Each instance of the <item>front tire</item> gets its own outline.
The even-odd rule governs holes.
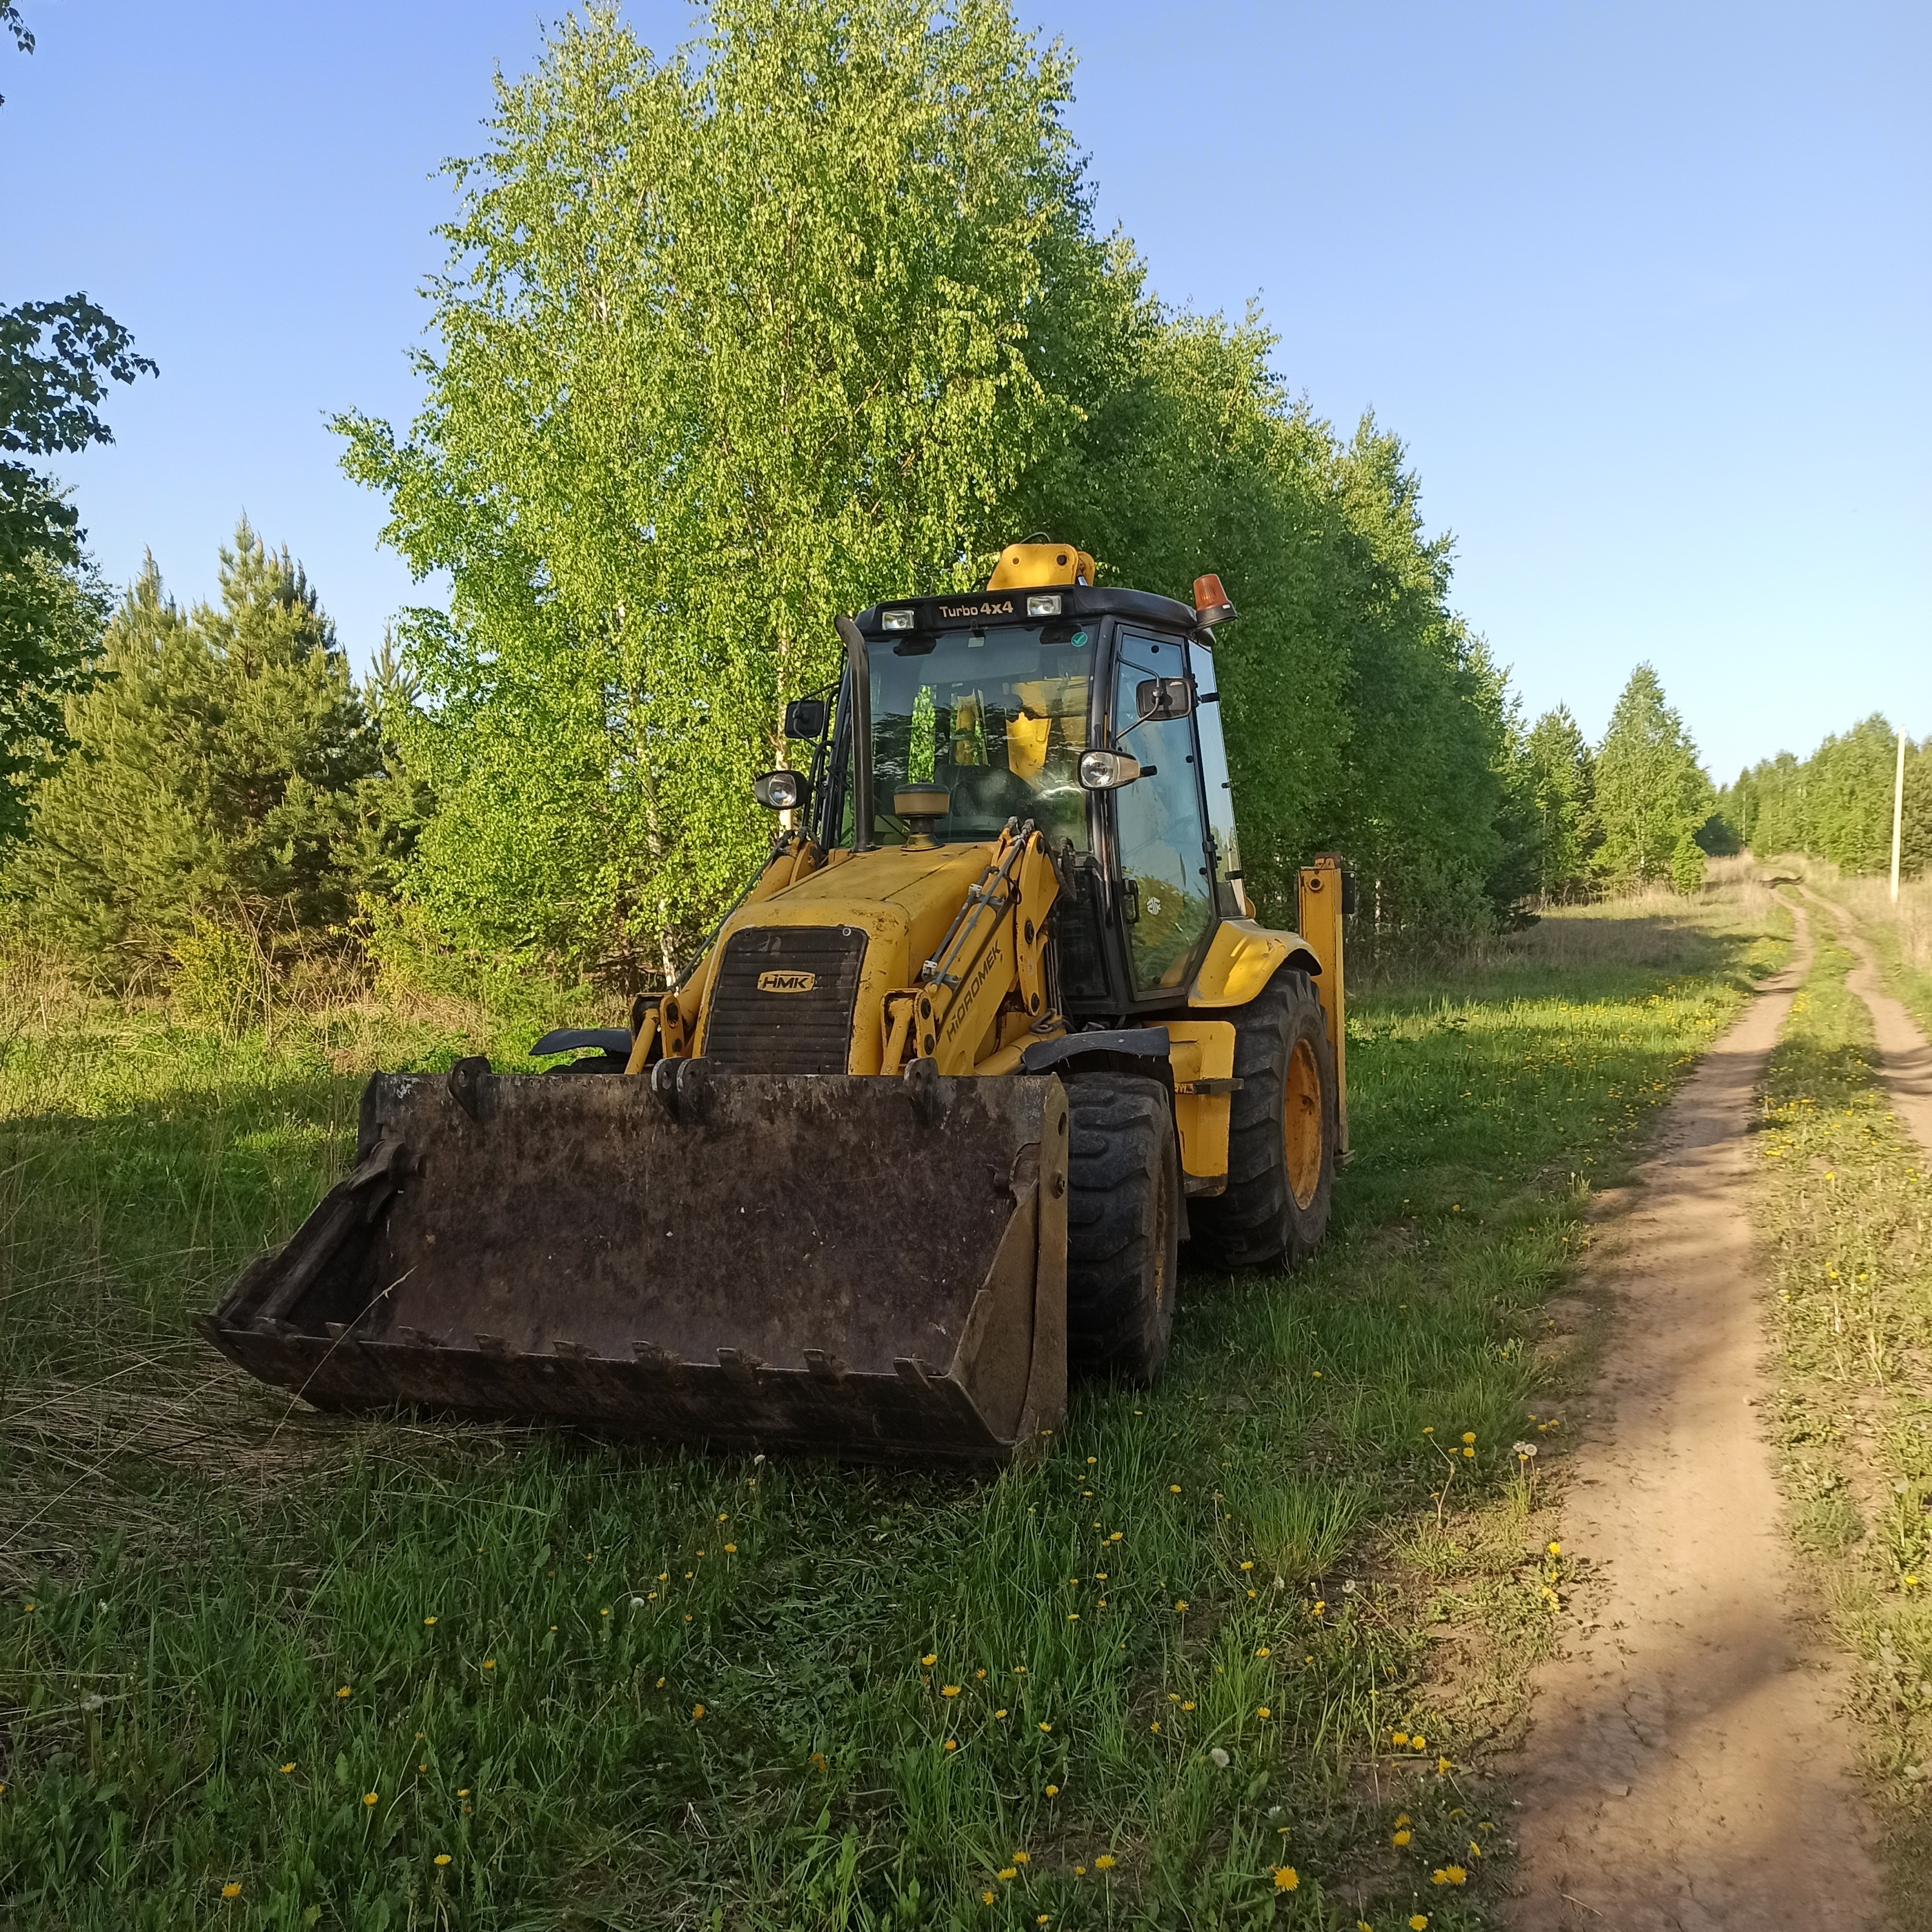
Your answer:
[[[1334,1055],[1319,1000],[1307,973],[1285,968],[1251,1003],[1232,1016],[1237,1029],[1234,1072],[1243,1083],[1232,1096],[1227,1187],[1222,1194],[1190,1202],[1191,1247],[1212,1264],[1230,1269],[1300,1264],[1319,1245],[1328,1224],[1339,1134],[1339,1106]]]
[[[1153,1382],[1164,1365],[1171,1347],[1178,1276],[1181,1202],[1178,1153],[1172,1109],[1163,1085],[1150,1078],[1094,1074],[1068,1082],[1070,1119],[1067,1258],[1069,1365],[1076,1373],[1112,1377],[1139,1387]]]

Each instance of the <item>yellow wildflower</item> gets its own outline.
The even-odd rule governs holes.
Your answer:
[[[1428,1924],[1428,1918],[1424,1915],[1418,1913],[1412,1915],[1408,1923],[1412,1932],[1424,1932]]]
[[[1446,1875],[1448,1882],[1454,1886],[1460,1886],[1465,1883],[1467,1876],[1466,1868],[1459,1864],[1452,1864],[1446,1868]]]
[[[283,1774],[287,1774],[293,1772],[298,1768],[296,1761],[290,1761],[282,1765],[279,1768]]]
[[[1022,1850],[1016,1850],[1011,1856],[1012,1863],[1017,1866],[1030,1862],[1030,1855]]]
[[[985,1890],[982,1894],[982,1902],[988,1905],[995,1903],[995,1894],[992,1890]]]
[[[1257,1647],[1255,1654],[1258,1658],[1266,1658],[1272,1654],[1268,1646]]]
[[[1276,1891],[1286,1892],[1294,1891],[1299,1884],[1298,1874],[1295,1868],[1291,1866],[1283,1866],[1274,1868],[1274,1878]]]
[[[993,1714],[996,1720],[1004,1720],[1009,1714],[1007,1709],[1002,1708],[995,1710]]]
[[[1409,1734],[1405,1730],[1396,1730],[1392,1735],[1392,1741],[1396,1746],[1406,1746],[1410,1742]]]
[[[1252,1559],[1242,1562],[1240,1566],[1240,1569],[1244,1572],[1252,1571],[1254,1567]]]
[[[438,1620],[435,1616],[426,1616],[423,1620],[425,1627],[433,1627],[437,1623]]]
[[[1431,1874],[1431,1883],[1441,1886],[1448,1882],[1448,1871],[1443,1868],[1436,1868]]]
[[[335,1695],[339,1699],[346,1699],[352,1695],[351,1688],[345,1685],[338,1688]]]
[[[1010,1866],[1000,1869],[995,1875],[1001,1882],[1010,1882],[1017,1877],[1017,1870],[1013,1868]]]
[[[1175,1601],[1174,1609],[1178,1612],[1185,1612],[1188,1608],[1188,1604],[1186,1599],[1179,1599]]]
[[[1466,1444],[1473,1444],[1478,1439],[1474,1432],[1465,1431],[1462,1436],[1462,1442]]]
[[[1181,1702],[1180,1708],[1185,1712],[1192,1712],[1197,1707],[1192,1700],[1185,1700]]]
[[[221,1897],[224,1899],[232,1899],[239,1896],[242,1888],[240,1882],[231,1881],[224,1884],[221,1888]]]
[[[362,1802],[366,1807],[373,1807],[378,1802],[379,1795],[376,1791],[371,1791],[364,1794]]]
[[[1094,1862],[1096,1870],[1104,1870],[1113,1868],[1116,1862],[1114,1857],[1110,1853],[1103,1853],[1096,1857]]]
[[[956,1752],[958,1748],[957,1740],[948,1738],[945,1742],[945,1750],[949,1753]]]
[[[920,1660],[922,1665],[926,1667],[930,1667],[936,1663],[936,1653],[923,1655]]]
[[[1051,1723],[1042,1721],[1039,1724],[1038,1728],[1042,1732],[1049,1732],[1052,1727]]]
[[[496,1667],[496,1660],[493,1658],[488,1658],[484,1660],[483,1668],[487,1670],[494,1670]]]
[[[725,1553],[730,1554],[734,1554],[737,1552],[737,1546],[734,1543],[728,1543],[724,1546]]]
[[[1057,1784],[1049,1784],[1045,1788],[1045,1794],[1050,1798],[1055,1797],[1059,1794],[1060,1788]]]
[[[1408,1828],[1402,1828],[1396,1831],[1393,1834],[1391,1843],[1399,1847],[1406,1846],[1411,1842],[1412,1834]]]
[[[1269,1719],[1271,1714],[1270,1706],[1258,1707],[1257,1714],[1259,1718],[1264,1720]]]
[[[1437,1761],[1437,1772],[1438,1776],[1445,1775],[1453,1767],[1452,1760],[1445,1756],[1439,1756]]]
[[[1180,1486],[1176,1484],[1170,1484],[1169,1488],[1170,1493],[1178,1495],[1181,1492]]]
[[[947,1698],[955,1698],[961,1695],[961,1687],[956,1684],[948,1684],[942,1687],[942,1695]]]

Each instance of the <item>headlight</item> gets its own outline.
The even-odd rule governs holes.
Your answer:
[[[1033,618],[1053,617],[1062,614],[1063,598],[1058,593],[1029,595],[1027,608],[1028,616]]]
[[[887,632],[908,632],[914,628],[914,612],[909,609],[884,610],[881,618],[882,628]]]
[[[1081,785],[1089,790],[1105,790],[1118,788],[1154,772],[1154,767],[1143,767],[1133,756],[1117,752],[1096,749],[1087,751],[1080,758],[1078,769]]]
[[[781,770],[761,776],[754,781],[754,795],[759,803],[772,810],[789,810],[798,806],[804,796],[806,781],[800,773],[788,770]]]

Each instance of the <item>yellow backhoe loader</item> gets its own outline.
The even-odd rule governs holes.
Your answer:
[[[500,1075],[472,1058],[444,1074],[376,1075],[364,1094],[356,1164],[282,1250],[254,1264],[202,1328],[241,1367],[326,1408],[406,1405],[453,1413],[564,1418],[665,1439],[885,1456],[999,1460],[1035,1442],[1063,1414],[1070,1372],[1147,1381],[1162,1367],[1172,1331],[1180,1246],[1216,1267],[1294,1264],[1322,1238],[1346,1128],[1342,920],[1353,884],[1332,855],[1300,870],[1298,932],[1258,925],[1243,890],[1211,641],[1234,610],[1212,575],[1196,583],[1194,604],[1097,584],[1090,556],[1037,540],[1010,547],[984,592],[883,602],[838,625],[846,651],[838,686],[788,707],[787,737],[812,749],[806,770],[767,773],[755,790],[782,822],[766,863],[675,989],[635,1003],[628,1028],[547,1035],[534,1052],[566,1058],[548,1075]]]

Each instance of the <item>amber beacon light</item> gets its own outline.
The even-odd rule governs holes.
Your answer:
[[[1193,595],[1197,622],[1203,628],[1209,628],[1232,619],[1236,614],[1233,604],[1228,600],[1218,575],[1210,573],[1198,578],[1193,585]]]

